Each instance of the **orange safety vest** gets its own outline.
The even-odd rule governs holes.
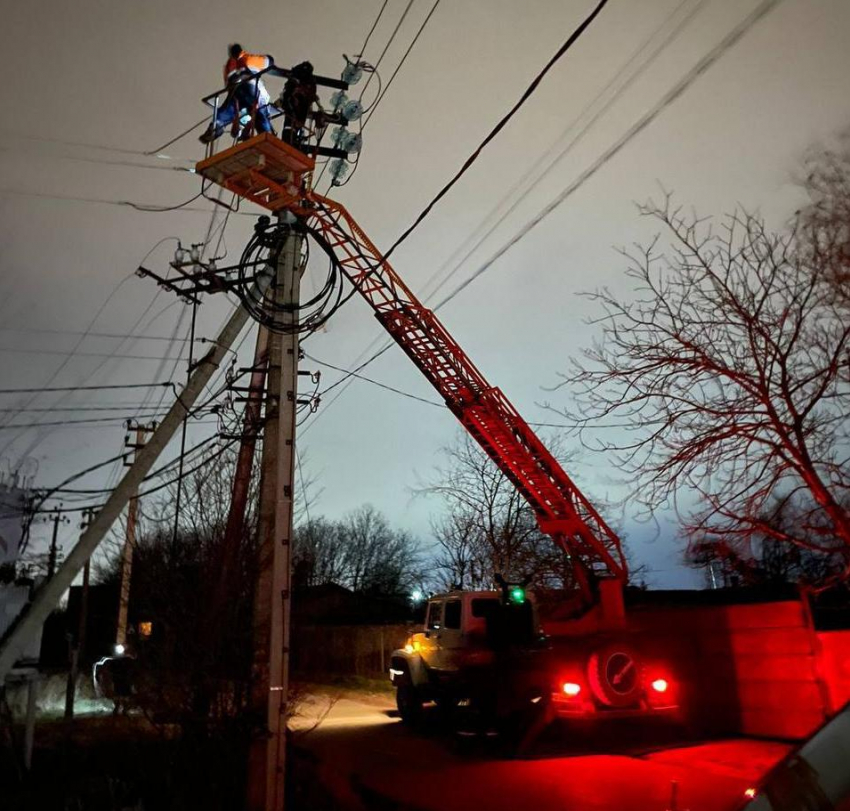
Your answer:
[[[272,61],[270,57],[266,55],[250,54],[243,51],[238,58],[229,58],[224,67],[224,80],[226,84],[233,73],[243,70],[247,70],[252,73],[256,73],[265,69],[271,65]]]

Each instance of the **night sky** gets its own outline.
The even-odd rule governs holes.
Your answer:
[[[81,0],[71,4],[3,2],[6,78],[0,86],[0,379],[2,388],[145,382],[186,375],[179,354],[189,325],[187,308],[133,270],[164,237],[200,242],[209,229],[214,206],[202,199],[178,211],[148,214],[119,202],[170,207],[197,195],[198,179],[184,170],[203,155],[194,133],[163,151],[169,157],[144,156],[203,117],[200,97],[219,87],[227,43],[236,41],[287,66],[309,58],[320,74],[339,75],[345,54],[357,54],[382,1],[363,2],[97,2]],[[803,199],[794,179],[806,149],[833,138],[850,124],[846,86],[850,68],[850,5],[844,0],[784,0],[564,204],[441,311],[442,320],[492,383],[501,387],[529,421],[558,421],[543,405],[569,406],[568,393],[545,391],[598,331],[586,321],[595,311],[576,293],[604,285],[628,296],[625,262],[615,247],[651,240],[655,227],[638,216],[634,204],[667,189],[703,214],[718,215],[739,205],[758,211],[779,228]],[[462,281],[598,157],[756,7],[754,0],[614,0],[434,213],[392,257],[395,268],[431,305]],[[512,104],[594,4],[575,0],[442,0],[365,130],[362,160],[350,184],[330,194],[342,200],[379,248],[389,246]],[[458,431],[450,413],[357,380],[304,424],[299,450],[316,485],[310,513],[336,517],[368,501],[428,543],[430,518],[440,503],[412,496]],[[37,465],[36,486],[48,486],[121,450],[125,430],[116,422],[0,431],[3,466]],[[466,252],[465,242],[498,203],[505,207],[518,197],[542,153],[558,154],[576,135],[575,119],[590,105],[607,101],[597,96],[653,34],[625,77],[667,40],[666,46],[431,300],[427,295]],[[91,407],[156,405],[162,392],[128,391],[2,396],[0,425],[127,415]],[[622,518],[634,559],[649,565],[653,586],[697,586],[700,576],[680,566],[681,545],[668,515],[658,514],[658,526],[639,525],[628,511]],[[381,332],[365,304],[354,299],[303,347],[317,359],[348,369]],[[610,459],[581,450],[570,470],[591,499],[621,499],[627,491]],[[363,373],[422,398],[436,399],[402,352],[393,348]],[[385,85],[432,5],[432,0],[415,0],[379,68]],[[375,63],[405,9],[408,0],[390,0],[364,56]],[[197,334],[212,338],[232,305],[221,297],[204,300]],[[254,218],[233,215],[223,238],[231,258],[241,253]],[[147,257],[146,265],[164,273],[176,243],[166,240]],[[79,482],[87,488],[114,482],[121,464]],[[211,434],[214,423],[192,426],[190,445]],[[321,264],[303,281],[308,292],[325,271]],[[241,345],[246,365],[253,345],[253,333]],[[35,531],[37,549],[47,536],[46,524]],[[323,388],[340,374],[323,368]],[[147,338],[121,340],[130,330]]]

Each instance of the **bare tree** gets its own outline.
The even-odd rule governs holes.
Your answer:
[[[805,160],[805,175],[800,181],[810,200],[796,215],[792,226],[799,229],[801,237],[801,250],[807,255],[809,262],[823,268],[827,279],[832,285],[839,302],[850,306],[850,132],[845,132],[839,139],[836,147],[812,149]]]
[[[777,586],[800,583],[828,583],[841,568],[841,556],[812,550],[791,542],[755,534],[745,542],[732,540],[714,539],[691,543],[685,559],[692,567],[706,570],[710,586]],[[772,502],[770,511],[763,516],[763,522],[775,528],[798,533],[803,525],[795,504],[779,499]]]
[[[431,524],[438,547],[435,563],[439,586],[449,588],[453,587],[489,589],[493,587],[496,573],[513,580],[529,579],[536,587],[568,588],[573,585],[572,570],[562,551],[539,530],[534,512],[514,485],[465,433],[452,445],[444,449],[449,463],[436,470],[431,482],[419,489],[420,494],[438,496],[445,502],[445,513]]]
[[[565,411],[579,426],[610,427],[607,437],[624,436],[618,429],[625,424],[636,438],[598,440],[594,446],[614,455],[636,484],[634,496],[650,510],[677,499],[682,492],[696,494],[700,504],[685,518],[685,529],[695,543],[719,538],[728,543],[767,539],[842,558],[844,577],[850,575],[850,533],[848,445],[850,319],[845,301],[835,295],[834,265],[810,244],[811,227],[802,216],[786,234],[771,233],[759,217],[740,211],[725,218],[719,227],[672,206],[668,195],[662,204],[641,206],[641,213],[660,222],[672,245],[665,251],[658,235],[647,248],[625,253],[638,296],[632,301],[621,301],[606,288],[591,296],[602,308],[604,336],[564,378],[576,391],[579,415]],[[792,507],[798,520],[792,527],[769,520],[775,505]]]
[[[419,542],[405,531],[391,527],[385,516],[370,505],[365,505],[348,514],[338,521],[329,521],[321,516],[297,525],[293,540],[293,563],[297,580],[304,585],[338,584],[362,593],[398,597],[405,596],[421,579],[422,560]]]

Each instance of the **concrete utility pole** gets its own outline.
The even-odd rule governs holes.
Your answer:
[[[128,611],[133,557],[136,540],[137,515],[138,509],[138,489],[129,502],[126,528],[125,541],[122,553],[122,561],[119,590],[119,599],[115,641],[117,653],[119,646],[126,647],[126,638]],[[129,445],[136,453],[144,447],[148,433],[152,433],[155,429],[155,424],[150,426],[128,423],[128,427],[135,428],[135,442]],[[184,417],[184,428],[186,421]]]
[[[53,529],[52,538],[49,550],[47,569],[47,580],[52,579],[55,573],[58,554],[58,528],[62,518],[61,513],[57,511],[53,520]],[[61,504],[59,509],[61,510]]]
[[[57,571],[53,579],[44,584],[28,607],[0,645],[0,683],[23,652],[32,635],[36,633],[120,514],[180,425],[185,414],[192,408],[249,318],[248,310],[240,306],[230,317],[206,356],[199,361],[189,383],[172,406],[144,448],[139,452],[136,459]],[[265,273],[252,295],[262,295],[269,280]]]
[[[90,561],[86,561],[83,570],[83,574],[80,607],[76,637],[71,641],[68,678],[66,684],[65,721],[70,724],[74,715],[75,693],[80,661],[85,655],[85,645],[87,625],[88,597],[90,573]],[[90,508],[84,511],[80,529],[85,530],[94,518],[95,511]]]
[[[297,400],[299,337],[295,329],[298,319],[297,306],[300,300],[300,258],[302,237],[293,231],[287,237],[278,259],[278,272],[273,296],[281,317],[283,330],[269,334],[268,351],[267,390],[259,515],[260,555],[254,614],[254,645],[252,703],[255,718],[265,718],[268,735],[253,741],[249,760],[248,807],[251,811],[282,811],[285,801],[286,718],[289,669],[291,551],[295,457],[295,415]]]

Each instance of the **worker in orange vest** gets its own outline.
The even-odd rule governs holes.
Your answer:
[[[270,96],[258,74],[273,64],[273,58],[269,55],[248,54],[239,43],[228,46],[228,59],[224,67],[224,80],[228,95],[217,112],[214,120],[199,138],[202,143],[210,143],[219,137],[227,125],[239,120],[244,111],[249,114],[257,133],[273,132],[270,117],[276,111],[270,102]]]

